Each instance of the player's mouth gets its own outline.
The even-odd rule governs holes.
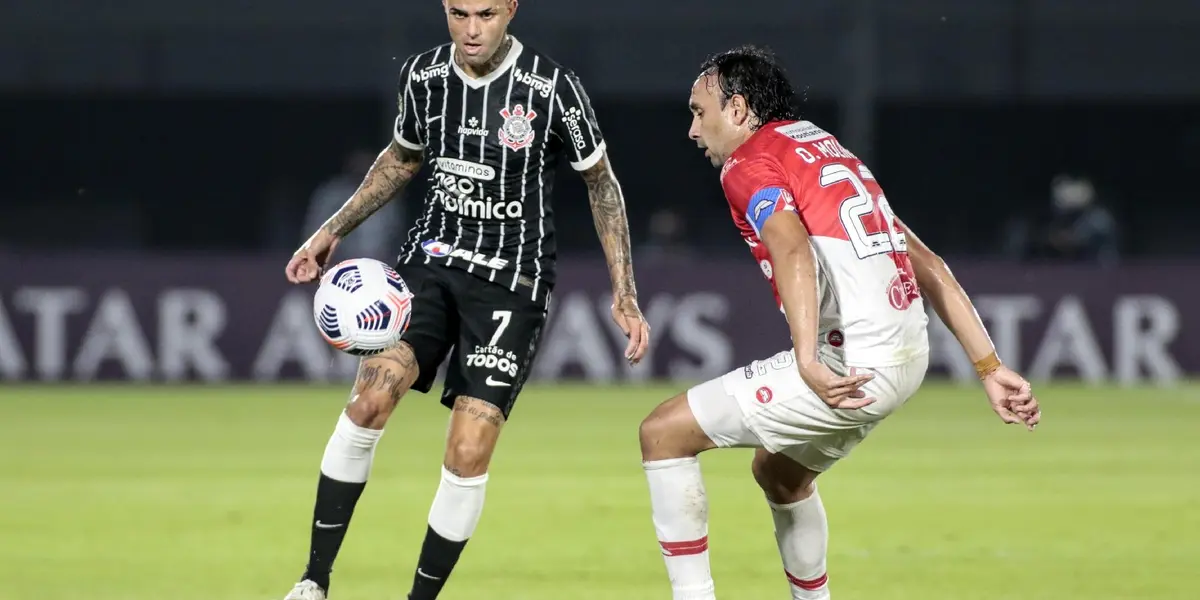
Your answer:
[[[476,56],[483,52],[484,48],[483,44],[471,42],[463,42],[463,52],[469,56]]]

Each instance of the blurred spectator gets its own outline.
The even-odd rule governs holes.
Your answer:
[[[1117,225],[1111,213],[1097,203],[1095,187],[1089,179],[1060,175],[1052,181],[1052,215],[1045,240],[1047,254],[1053,258],[1112,264],[1118,259],[1118,238]]]
[[[681,214],[673,208],[663,208],[653,213],[649,221],[649,230],[647,238],[636,250],[635,259],[639,261],[678,260],[691,258],[694,253],[692,247],[686,242],[686,224]]]
[[[403,203],[394,199],[377,211],[342,240],[336,251],[335,261],[362,257],[373,258],[389,264],[393,263],[405,235],[404,226]],[[361,149],[352,152],[346,157],[342,172],[323,183],[314,191],[310,199],[301,240],[306,239],[343,205],[358,188],[375,159],[376,153]]]
[[[279,174],[270,180],[263,195],[262,206],[264,217],[262,223],[262,248],[271,251],[292,252],[311,234],[311,230],[306,231],[298,238],[296,230],[307,227],[305,208],[306,200],[304,186],[291,177]]]

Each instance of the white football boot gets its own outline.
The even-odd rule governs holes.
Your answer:
[[[305,580],[296,584],[294,587],[283,600],[327,600],[327,596],[320,586],[311,580]]]

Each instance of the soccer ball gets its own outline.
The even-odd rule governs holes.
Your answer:
[[[322,337],[337,350],[356,356],[368,356],[382,352],[398,343],[410,322],[413,295],[396,271],[382,262],[367,258],[357,258],[344,261],[329,269],[321,279],[314,297],[314,320]]]

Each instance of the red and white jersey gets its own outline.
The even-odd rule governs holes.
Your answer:
[[[902,233],[880,187],[868,168],[832,135],[808,121],[785,121],[766,124],[732,154],[721,171],[721,182],[736,225],[770,283],[782,310],[771,257],[759,234],[768,217],[780,211],[796,212],[809,233],[817,264],[818,294],[820,307],[819,340],[822,351],[835,351],[847,366],[880,367],[903,364],[928,352],[927,318]]]

